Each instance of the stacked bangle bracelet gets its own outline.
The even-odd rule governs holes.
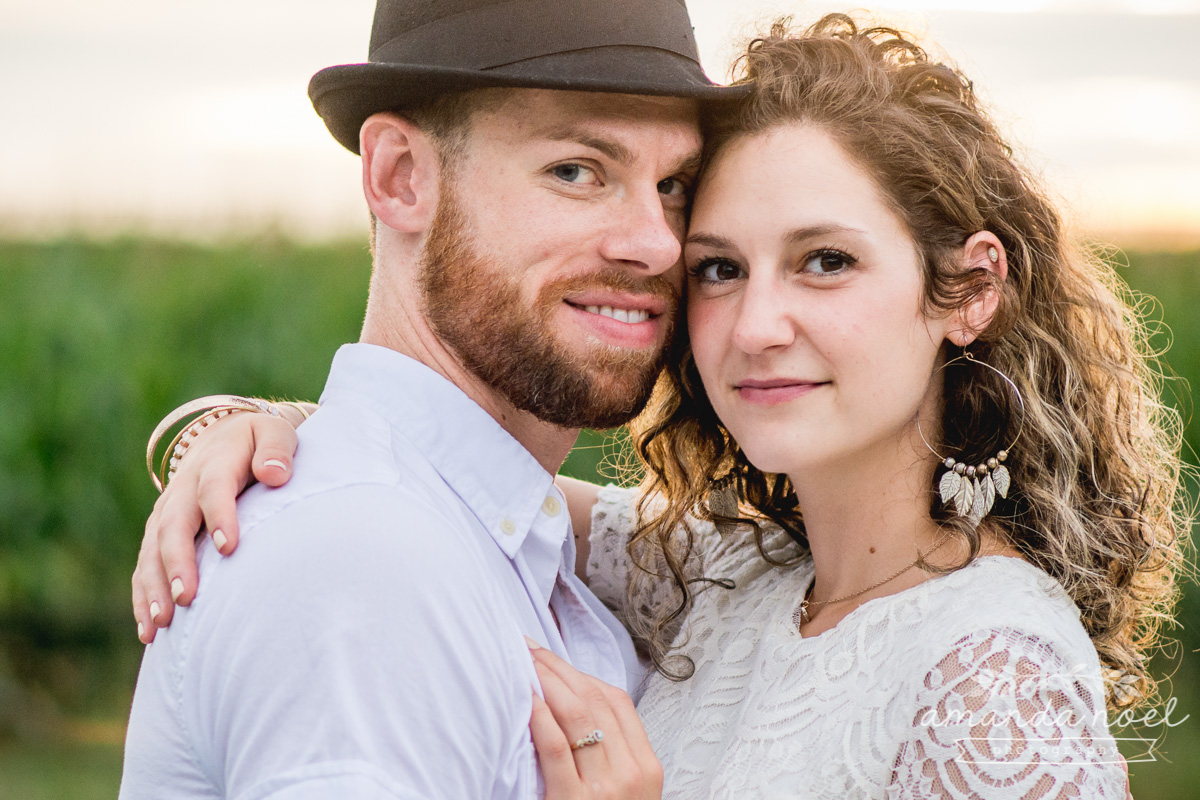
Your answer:
[[[200,398],[181,405],[163,418],[155,428],[148,442],[146,458],[147,469],[156,488],[162,492],[178,468],[180,460],[199,433],[217,420],[230,414],[242,411],[280,416],[279,405],[287,405],[296,408],[306,420],[310,414],[302,404],[289,402],[273,403],[264,400],[233,395],[215,395]],[[157,473],[154,468],[154,459],[159,443],[167,432],[182,421],[196,414],[200,415],[181,429],[164,452]]]

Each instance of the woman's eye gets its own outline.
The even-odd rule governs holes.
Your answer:
[[[580,164],[573,163],[559,164],[551,169],[553,175],[559,179],[568,183],[580,184],[597,182],[594,170]]]
[[[742,269],[736,264],[724,259],[707,259],[696,265],[692,272],[700,281],[710,283],[720,283],[735,280],[742,276]]]
[[[839,250],[827,249],[810,254],[804,264],[804,271],[821,275],[826,275],[838,273],[850,268],[857,262],[855,258]]]

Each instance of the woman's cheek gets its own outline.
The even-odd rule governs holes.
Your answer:
[[[697,368],[706,384],[715,372],[720,360],[722,351],[726,350],[732,338],[732,331],[727,329],[723,319],[729,315],[722,313],[721,303],[716,302],[712,299],[696,297],[697,292],[690,290],[688,305],[688,331],[690,344]]]

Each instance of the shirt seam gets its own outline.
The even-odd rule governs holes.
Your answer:
[[[199,771],[224,794],[225,786],[223,778],[215,773],[213,766],[201,757],[196,745],[197,739],[192,728],[187,722],[184,710],[184,684],[186,679],[185,668],[193,642],[193,626],[185,624],[179,634],[181,639],[173,667],[173,714],[176,718],[176,723],[186,742],[187,751]]]
[[[343,490],[370,487],[376,487],[392,489],[398,488],[401,484],[400,476],[398,472],[388,480],[363,478],[349,481],[313,490],[294,498],[284,501],[279,505],[264,513],[260,518],[243,523],[242,528],[243,534],[260,528],[298,503],[320,498],[331,493]]]
[[[337,760],[316,762],[262,779],[238,794],[233,800],[266,800],[279,792],[319,780],[351,776],[364,778],[371,781],[390,796],[398,799],[402,797],[389,785],[392,781],[374,773],[381,770],[368,762],[353,760]],[[297,773],[313,773],[292,779],[287,775]]]

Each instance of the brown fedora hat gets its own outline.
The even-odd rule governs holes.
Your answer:
[[[721,87],[708,80],[701,67],[685,0],[378,0],[372,30],[368,63],[331,66],[312,76],[308,94],[334,138],[350,150],[358,154],[360,127],[371,114],[421,103],[444,93],[489,87],[545,88],[714,99],[740,97],[746,87]]]

